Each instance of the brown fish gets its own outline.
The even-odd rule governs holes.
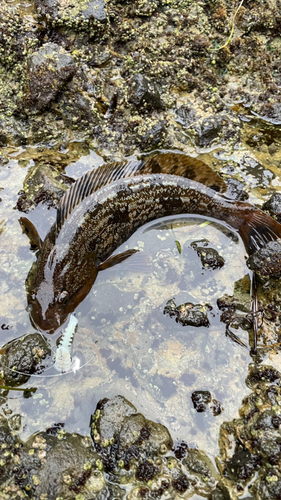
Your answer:
[[[249,254],[261,248],[264,244],[281,236],[281,225],[260,210],[248,203],[232,201],[215,191],[225,191],[225,185],[222,179],[205,164],[181,154],[168,153],[159,155],[149,160],[103,166],[81,177],[64,195],[57,213],[57,220],[42,243],[34,226],[26,218],[21,218],[21,224],[27,227],[31,240],[40,247],[37,269],[29,283],[28,299],[31,320],[37,328],[52,333],[61,326],[89,292],[99,271],[107,268],[129,257],[135,250],[128,251],[110,258],[111,254],[143,224],[161,217],[180,214],[197,214],[210,217],[224,221],[239,232]],[[185,176],[192,176],[191,180]]]

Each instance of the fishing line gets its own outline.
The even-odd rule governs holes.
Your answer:
[[[39,374],[30,374],[26,373],[10,368],[8,368],[8,370],[13,372],[14,373],[25,376],[25,377],[46,378],[50,378],[62,376],[64,375],[68,375],[72,373],[75,374],[90,363],[93,359],[95,355],[95,352],[87,361],[76,370],[71,369],[71,370],[64,372],[59,373],[57,372],[53,374],[49,375]],[[48,371],[54,367],[55,363],[54,361],[53,363],[44,370],[44,373]],[[89,348],[88,350],[85,354],[90,350]],[[1,390],[1,385],[0,388]]]

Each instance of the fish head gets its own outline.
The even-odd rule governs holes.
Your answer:
[[[54,268],[51,273],[47,271],[43,274],[43,278],[38,282],[36,287],[31,292],[28,297],[28,304],[31,322],[35,328],[48,333],[53,333],[62,327],[67,320],[69,316],[84,299],[88,294],[96,278],[98,270],[92,260],[86,259],[82,262],[72,261],[69,259],[66,263],[60,262]]]

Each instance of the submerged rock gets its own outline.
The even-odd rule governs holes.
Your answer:
[[[187,303],[176,306],[175,300],[172,299],[167,302],[165,307],[163,313],[176,318],[176,322],[178,322],[185,326],[202,327],[200,326],[209,327],[210,324],[205,310],[210,310],[210,306],[206,305]]]
[[[39,373],[43,369],[42,362],[47,356],[51,354],[51,350],[49,345],[42,335],[34,333],[15,340],[4,346],[3,347],[3,353],[1,357],[0,366],[1,378],[5,385],[12,386],[17,386],[27,382],[30,376],[35,373]]]
[[[205,241],[203,240],[199,241],[196,241],[192,242],[190,246],[196,250],[198,256],[200,256],[203,267],[204,268],[209,268],[214,270],[223,267],[223,266],[225,262],[222,256],[220,256],[217,250],[210,248],[209,249],[206,245],[209,243],[205,242],[205,246],[198,246],[198,243],[202,243]]]
[[[20,441],[16,434],[9,426],[13,424],[0,415],[0,436],[2,445],[0,449],[0,497],[12,500],[31,497],[36,500],[62,498],[66,500],[109,500],[134,499],[143,498],[147,500],[166,498],[173,500],[191,497],[195,494],[208,497],[216,487],[219,477],[211,461],[204,452],[186,447],[184,454],[176,453],[177,459],[172,452],[172,441],[168,430],[162,425],[146,419],[131,403],[121,396],[115,396],[111,400],[105,399],[99,402],[96,410],[91,419],[91,432],[93,443],[90,437],[67,433],[62,423],[46,430],[35,433],[25,442]],[[128,483],[131,489],[128,495],[122,486]]]
[[[39,203],[43,203],[50,207],[51,206],[57,206],[62,196],[72,182],[72,179],[61,174],[57,169],[57,168],[49,164],[44,164],[43,162],[39,162],[30,168],[24,182],[23,189],[19,194],[21,194],[17,202],[17,209],[23,212],[28,212],[34,206],[38,205]]]
[[[211,402],[211,393],[208,391],[203,391],[199,390],[201,391],[194,391],[191,396],[192,401],[195,409],[198,413],[205,412],[206,410],[207,405]]]

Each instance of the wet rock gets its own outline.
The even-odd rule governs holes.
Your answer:
[[[215,249],[209,248],[205,247],[207,246],[201,247],[197,244],[203,241],[193,241],[190,246],[196,250],[198,256],[200,256],[203,267],[204,268],[209,268],[215,270],[215,269],[219,269],[223,266],[225,262],[224,260]]]
[[[24,446],[23,464],[20,473],[23,488],[29,491],[32,496],[37,499],[42,498],[42,495],[48,493],[48,498],[61,498],[68,499],[77,498],[77,495],[82,495],[82,498],[89,499],[95,494],[97,498],[103,494],[105,498],[109,498],[109,491],[111,490],[113,497],[116,489],[116,498],[123,498],[123,494],[118,486],[112,488],[107,484],[103,475],[98,469],[99,459],[98,455],[92,450],[91,442],[89,438],[76,435],[72,435],[61,429],[57,436],[50,435],[45,432],[41,432],[30,437]]]
[[[223,409],[220,402],[218,400],[214,399],[212,401],[212,405],[210,407],[214,416],[218,416],[219,415],[222,413]]]
[[[217,487],[212,493],[210,497],[210,500],[231,500],[230,494],[227,489],[224,485],[218,485]]]
[[[274,124],[281,124],[281,103],[279,102],[275,102],[271,103],[266,103],[261,107],[260,111],[260,115],[268,121]]]
[[[218,137],[221,132],[223,127],[227,122],[226,118],[219,116],[215,115],[204,119],[203,120],[200,126],[196,126],[197,133],[196,140],[197,145],[201,147],[206,147],[211,144],[213,140],[218,139]]]
[[[280,224],[281,220],[281,193],[277,192],[276,192],[263,204],[262,209],[268,211],[272,217],[275,217],[278,221]]]
[[[27,382],[30,376],[34,373],[40,373],[43,368],[42,362],[47,356],[51,354],[51,350],[47,342],[41,335],[36,333],[34,334],[27,335],[10,343],[3,347],[4,352],[1,357],[0,368],[2,381],[3,380],[7,386],[17,386]]]
[[[225,474],[226,476],[236,482],[240,481],[244,481],[250,479],[253,475],[261,463],[260,457],[258,455],[252,454],[245,448],[241,445],[235,452],[235,453],[231,459],[227,461],[226,465]]]
[[[24,20],[16,10],[5,4],[0,6],[0,62],[5,66],[11,68],[20,61],[22,61],[26,52],[34,48],[39,44],[40,34],[40,28],[36,26],[32,26],[32,30],[29,23],[23,21]]]
[[[151,108],[158,109],[163,109],[163,104],[161,100],[159,92],[156,86],[153,82],[148,80],[143,74],[137,74],[133,76],[130,82],[130,88],[129,101],[133,104],[138,108],[143,109],[147,109]]]
[[[211,393],[208,391],[194,391],[191,396],[192,401],[195,409],[198,413],[205,412],[206,410],[207,405],[211,402]]]
[[[0,451],[0,484],[4,484],[8,480],[11,475],[15,460],[14,461],[15,456],[18,457],[19,453],[19,440],[17,436],[13,433],[10,427],[8,422],[4,416],[0,415],[0,440],[1,444]]]
[[[73,77],[77,69],[76,65],[72,57],[66,53],[64,49],[55,43],[46,43],[36,52],[31,55],[28,59],[28,67],[27,76],[28,82],[25,99],[25,104],[29,107],[38,111],[45,109],[61,90],[67,81]]]
[[[235,484],[239,485],[239,490],[242,494],[244,489],[251,479],[251,492],[254,498],[262,499],[266,498],[272,500],[278,497],[279,470],[277,466],[280,462],[281,453],[280,412],[281,390],[279,384],[281,374],[269,365],[256,365],[252,364],[246,383],[254,391],[244,398],[242,407],[239,412],[241,418],[235,419],[229,423],[224,422],[220,429],[220,457],[217,462],[221,472]],[[229,449],[231,444],[233,452]]]
[[[247,265],[251,270],[256,272],[261,278],[268,278],[269,276],[275,278],[280,278],[281,274],[281,239],[277,239],[276,241],[272,241],[266,244],[259,250],[250,256],[246,261]]]
[[[35,5],[39,14],[47,20],[52,23],[52,25],[64,26],[66,28],[81,31],[89,31],[106,23],[107,19],[107,12],[105,0],[87,0],[83,1],[75,0],[36,0]]]
[[[142,122],[138,127],[136,131],[136,140],[140,145],[141,149],[146,150],[152,149],[161,145],[165,138],[167,131],[166,129],[167,125],[167,120],[149,119]]]
[[[250,371],[247,377],[246,382],[247,386],[252,389],[256,389],[262,384],[279,384],[281,381],[281,375],[279,371],[269,365],[263,365],[259,366],[253,366]]]
[[[187,104],[183,105],[176,111],[177,117],[177,121],[183,125],[185,127],[187,127],[193,124],[198,118],[198,116],[194,108],[190,102],[187,102]]]
[[[194,475],[193,481],[197,481],[196,488],[198,494],[203,496],[208,495],[214,490],[219,478],[219,476],[212,462],[205,453],[199,450],[194,449],[190,449],[187,455],[182,462],[185,467],[187,467],[189,473]]]
[[[242,182],[236,179],[232,178],[233,179],[226,179],[227,189],[226,196],[234,200],[240,201],[244,201],[248,199],[250,197],[249,196],[245,189],[246,189],[246,185]]]
[[[158,455],[164,448],[167,452],[172,446],[172,441],[168,430],[163,426],[148,420],[136,410],[134,406],[121,396],[117,396],[110,400],[104,399],[98,403],[96,412],[91,416],[91,434],[95,445],[95,449],[101,454],[103,464],[109,473],[117,473],[131,477],[135,474],[136,479],[147,482],[145,478],[152,479],[158,470],[154,463],[148,460]],[[131,462],[137,462],[137,469],[131,469]],[[125,466],[128,472],[122,470]]]
[[[177,322],[181,323],[184,326],[202,327],[200,326],[208,327],[210,323],[207,316],[206,311],[210,309],[210,306],[206,305],[187,303],[176,306],[175,299],[170,299],[166,304],[163,313],[171,317],[175,317]]]
[[[19,194],[21,194],[17,202],[17,209],[27,213],[34,206],[38,205],[39,203],[43,203],[50,207],[51,206],[57,206],[63,194],[69,187],[73,181],[72,179],[61,174],[54,166],[40,162],[37,163],[37,164],[30,168],[24,182],[23,189]]]

